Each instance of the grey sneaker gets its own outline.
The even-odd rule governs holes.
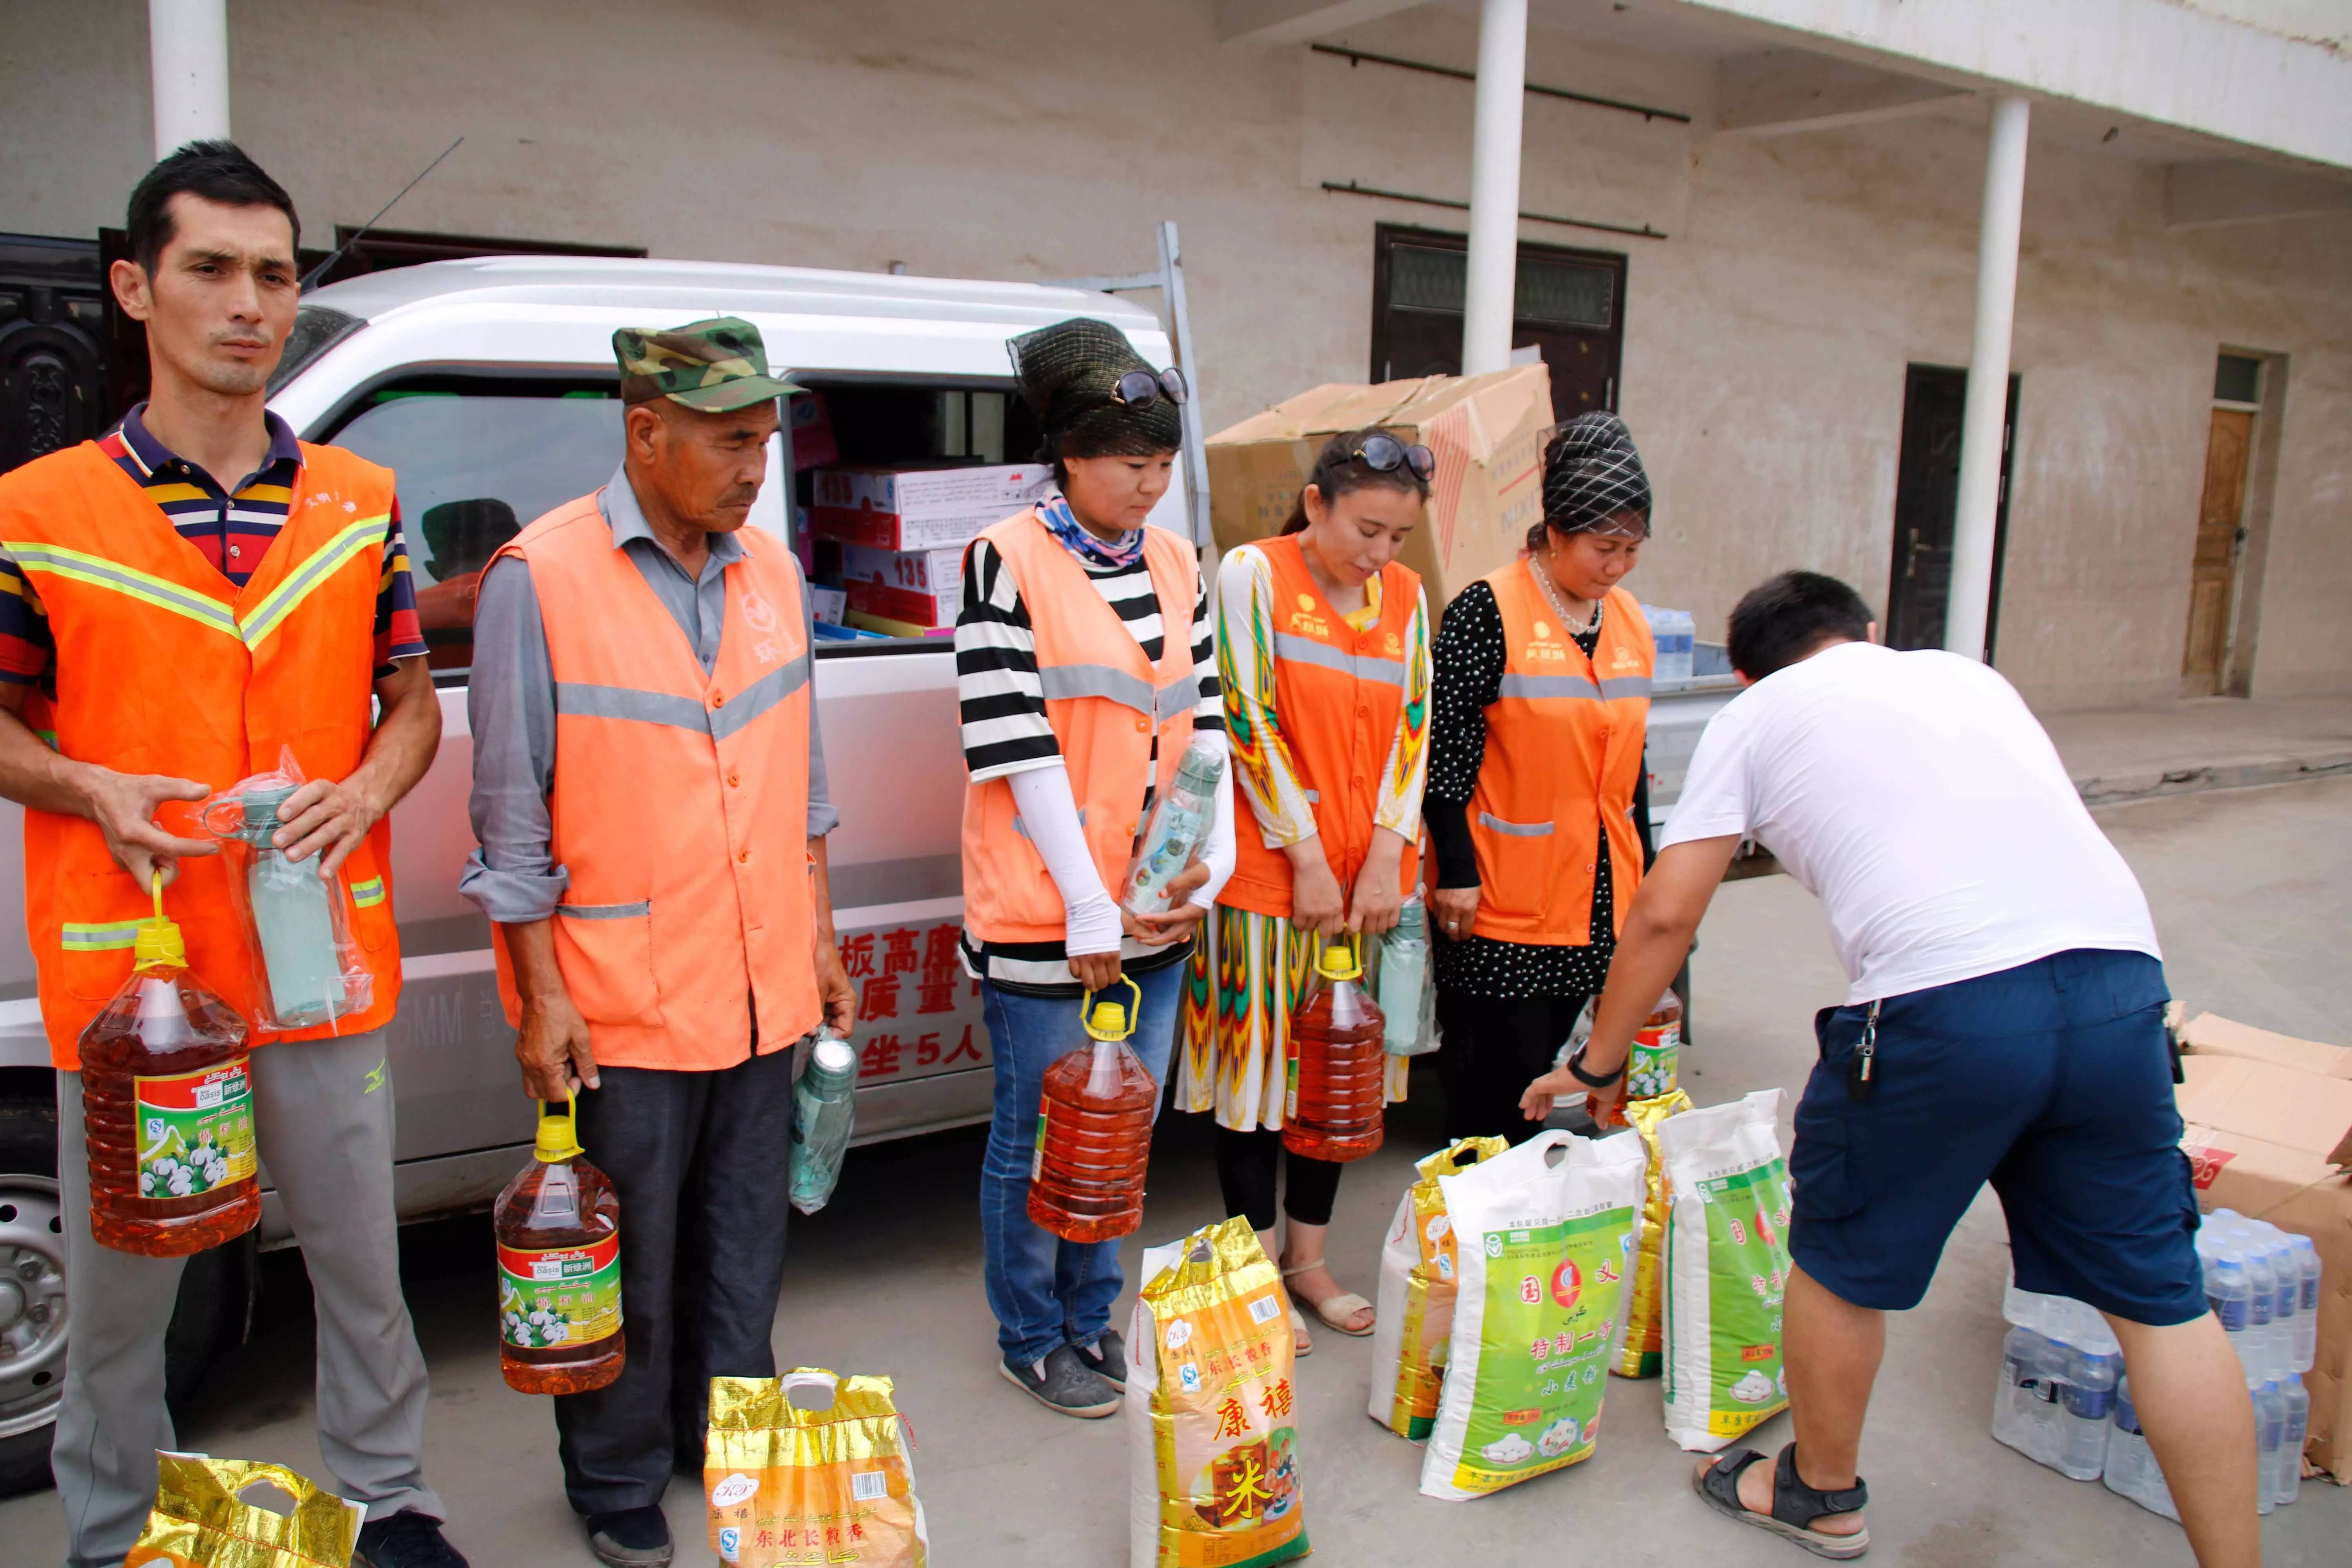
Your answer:
[[[1110,1382],[1124,1387],[1127,1377],[1128,1363],[1122,1337],[1118,1331],[1107,1330],[1098,1337],[1091,1350],[1083,1344],[1074,1346],[1081,1362],[1090,1370]]]
[[[1122,1398],[1122,1388],[1088,1367],[1075,1346],[1063,1345],[1034,1366],[1024,1366],[1005,1359],[1000,1364],[1001,1374],[1046,1407],[1063,1415],[1089,1419],[1110,1416],[1118,1410]]]
[[[674,1544],[666,1519],[658,1506],[646,1505],[631,1509],[591,1515],[586,1521],[592,1551],[602,1563],[613,1568],[667,1568],[673,1559]]]

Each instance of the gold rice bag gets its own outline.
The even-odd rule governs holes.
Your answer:
[[[883,1376],[839,1376],[821,1369],[797,1368],[775,1379],[713,1377],[704,1473],[711,1545],[722,1563],[753,1568],[811,1563],[855,1563],[875,1568],[923,1568],[927,1559],[927,1524],[913,1489],[911,1436],[893,1403],[893,1380]]]
[[[1643,1141],[1647,1157],[1644,1209],[1627,1327],[1621,1355],[1612,1371],[1622,1376],[1637,1378],[1658,1376],[1662,1369],[1662,1301],[1660,1254],[1671,1205],[1671,1189],[1658,1147],[1656,1129],[1662,1121],[1693,1106],[1685,1091],[1675,1089],[1661,1096],[1626,1102],[1623,1116]]]
[[[1372,1418],[1412,1442],[1426,1441],[1437,1413],[1450,1341],[1457,1272],[1456,1243],[1437,1179],[1504,1153],[1510,1144],[1501,1136],[1465,1139],[1416,1163],[1416,1178],[1401,1201],[1383,1247],[1378,1292],[1370,1412]]]
[[[1145,1254],[1129,1342],[1130,1368],[1126,1397],[1130,1448],[1130,1568],[1258,1568],[1307,1555],[1294,1401],[1294,1347],[1283,1285],[1244,1216],[1235,1216]]]
[[[159,1482],[155,1502],[137,1543],[123,1562],[129,1568],[348,1568],[365,1508],[326,1491],[294,1471],[268,1463],[210,1458],[203,1454],[158,1451]],[[294,1508],[284,1514],[240,1497],[241,1492],[265,1482],[294,1499]]]

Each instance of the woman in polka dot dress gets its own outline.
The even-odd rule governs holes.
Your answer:
[[[1540,1130],[1517,1105],[1528,1076],[1547,1073],[1587,1000],[1603,987],[1618,929],[1651,853],[1644,738],[1654,647],[1638,602],[1618,584],[1634,566],[1649,530],[1652,492],[1628,431],[1613,414],[1589,414],[1566,425],[1546,452],[1545,519],[1530,530],[1525,558],[1465,588],[1447,607],[1434,645],[1431,761],[1423,809],[1436,863],[1430,895],[1448,1139],[1498,1135],[1522,1142]]]

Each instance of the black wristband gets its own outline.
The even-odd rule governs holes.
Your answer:
[[[1586,1072],[1581,1064],[1586,1047],[1580,1047],[1568,1059],[1565,1065],[1571,1076],[1589,1088],[1602,1089],[1615,1084],[1624,1074],[1624,1065],[1607,1075],[1597,1077]]]

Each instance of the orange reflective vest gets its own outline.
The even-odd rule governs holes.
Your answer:
[[[568,994],[586,1022],[599,1065],[676,1070],[714,1070],[792,1047],[821,1022],[814,963],[814,906],[807,837],[811,666],[800,577],[786,546],[754,527],[737,532],[744,555],[724,570],[727,606],[719,655],[709,673],[608,524],[593,493],[538,519],[497,553],[528,561],[547,639],[557,710],[551,809],[553,860],[569,870],[569,889],[551,919],[554,953]],[[502,928],[496,928],[499,988],[509,1021],[520,1025],[520,1006]]]
[[[372,727],[375,609],[394,477],[342,449],[305,444],[289,518],[241,590],[184,539],[140,485],[89,441],[0,476],[0,542],[39,597],[56,646],[56,700],[30,699],[24,716],[66,756],[124,773],[194,779],[216,790],[278,766],[289,747],[307,777],[341,780],[360,763]],[[130,973],[136,922],[152,912],[152,895],[118,867],[94,823],[27,808],[25,816],[26,927],[53,1064],[73,1070],[79,1035]],[[373,980],[370,1007],[326,1026],[257,1037],[257,1043],[353,1034],[388,1023],[396,1007],[402,974],[389,887],[389,823],[380,822],[340,868],[353,935]],[[230,862],[217,857],[183,860],[164,903],[184,931],[191,970],[241,1015],[254,1013],[254,966],[230,896]],[[193,806],[169,803],[158,816],[170,832],[202,837]]]
[[[1147,526],[1143,555],[1157,595],[1163,630],[1161,656],[1155,666],[1066,548],[1051,534],[1033,508],[982,531],[1013,577],[1031,620],[1046,713],[1061,752],[1088,845],[1104,887],[1117,896],[1131,857],[1147,785],[1165,793],[1190,738],[1199,689],[1190,635],[1199,592],[1199,562],[1192,545],[1171,531]],[[1006,777],[967,784],[961,838],[966,925],[983,942],[1062,942],[1066,930],[1062,895],[1022,826]]]
[[[1638,601],[1622,587],[1607,595],[1596,655],[1589,660],[1565,629],[1532,573],[1541,568],[1525,560],[1486,577],[1501,612],[1507,653],[1496,700],[1486,709],[1486,738],[1479,778],[1467,810],[1482,889],[1472,931],[1478,936],[1538,945],[1588,945],[1592,940],[1591,905],[1600,839],[1605,825],[1612,870],[1613,928],[1619,931],[1642,876],[1642,850],[1630,809],[1641,770],[1655,649]]]
[[[1359,632],[1330,606],[1307,569],[1298,535],[1259,541],[1270,567],[1273,604],[1274,694],[1283,740],[1310,803],[1327,861],[1344,894],[1350,890],[1370,849],[1382,773],[1396,739],[1405,695],[1409,651],[1403,642],[1420,598],[1418,574],[1392,560],[1381,573],[1381,613],[1369,627]],[[1292,867],[1282,850],[1266,847],[1236,768],[1229,808],[1234,812],[1238,864],[1217,900],[1223,905],[1285,918],[1291,912]],[[1416,881],[1418,825],[1402,857],[1401,896],[1409,896]]]

